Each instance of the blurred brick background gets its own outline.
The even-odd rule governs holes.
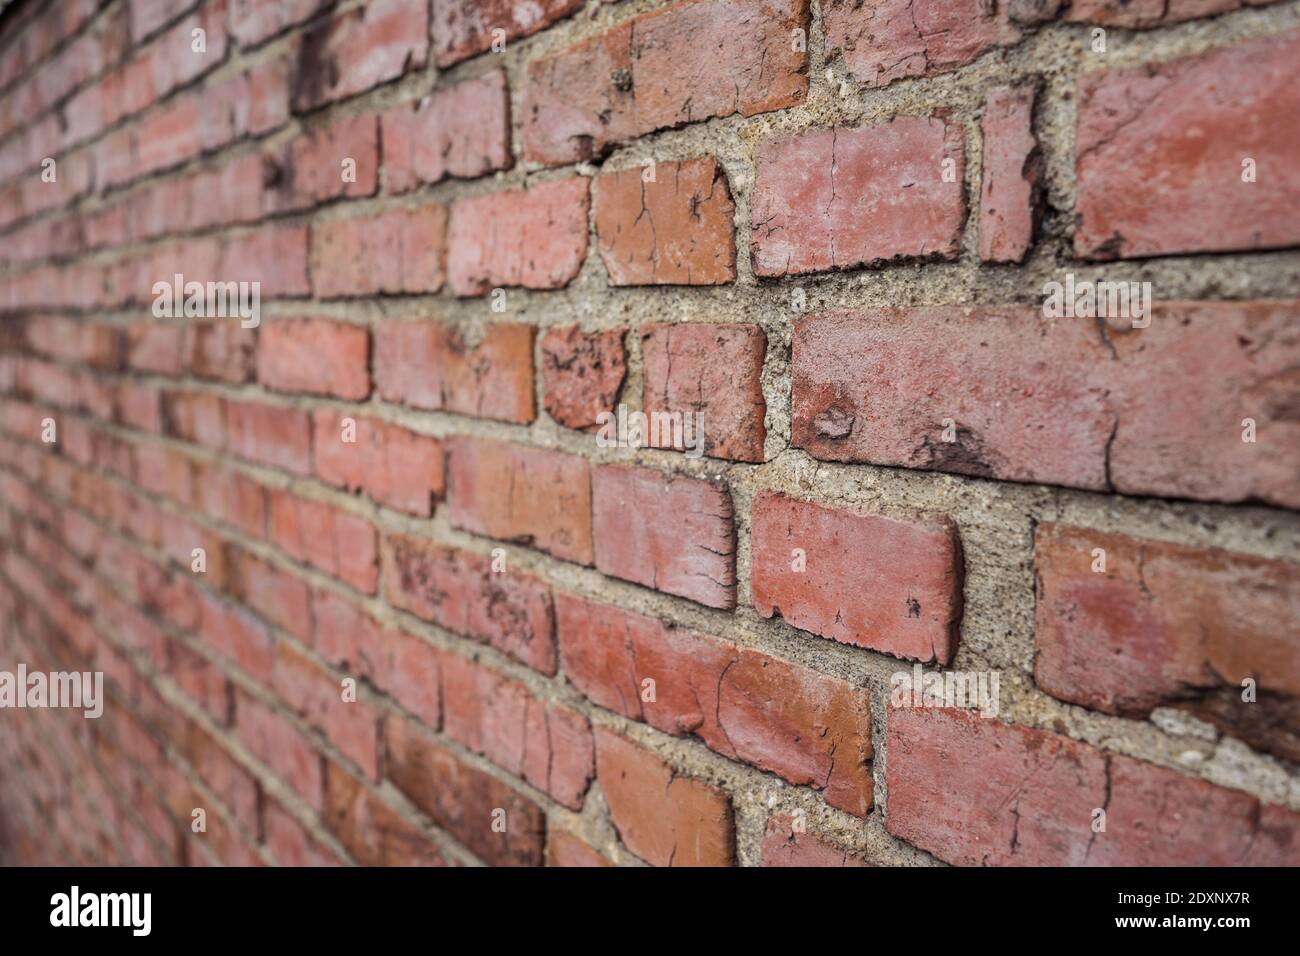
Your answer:
[[[98,721],[71,710],[0,710],[0,860],[6,863],[688,865],[1300,863],[1300,3],[1259,0],[373,0],[17,0],[0,20],[0,670],[102,670],[109,698]],[[1156,302],[1151,320],[1043,317],[1044,282],[1149,282]],[[596,426],[618,408],[703,416],[705,452],[601,447]],[[260,323],[219,316],[156,317],[154,283],[260,282]],[[998,713],[906,706],[893,691],[913,669],[998,677]]]

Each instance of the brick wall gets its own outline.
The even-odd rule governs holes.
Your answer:
[[[25,863],[690,865],[1300,863],[1300,67],[1300,3],[1262,0],[529,0],[72,0],[17,2],[0,19],[0,671],[102,671],[108,699],[98,720],[69,709],[0,710],[0,860]],[[1156,305],[1145,318],[1044,317],[1045,283],[1149,282]],[[597,427],[618,406],[702,420],[703,446],[605,447]],[[202,312],[158,317],[159,288],[183,281],[260,283],[258,322]],[[915,673],[996,678],[995,708],[914,706]]]

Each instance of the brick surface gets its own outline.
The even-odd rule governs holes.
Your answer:
[[[625,847],[655,866],[726,866],[732,863],[735,842],[730,802],[724,793],[696,779],[677,775],[671,767],[641,747],[603,727],[596,730],[598,777],[615,826]]]
[[[478,439],[455,439],[449,447],[450,520],[454,526],[489,537],[521,543],[580,564],[593,563],[592,486],[587,460],[559,452]]]
[[[685,161],[659,163],[652,167],[638,166],[597,177],[593,187],[593,204],[599,251],[613,285],[681,284],[708,285],[727,284],[735,279],[734,207],[724,171],[712,157]]]
[[[324,319],[297,318],[275,320],[267,325],[260,334],[257,352],[257,376],[263,386],[282,391],[324,394],[343,399],[364,399],[370,393],[369,355],[369,333],[364,327]]]
[[[594,470],[591,480],[596,567],[602,572],[713,607],[729,609],[735,606],[735,532],[731,499],[726,489],[712,482],[675,475],[668,476],[651,469],[617,465],[601,465]]]
[[[983,165],[979,223],[979,256],[985,262],[1022,262],[1032,242],[1039,213],[1042,163],[1032,125],[1036,88],[1031,84],[1013,88],[998,88],[986,97],[981,126],[983,141]]]
[[[374,378],[381,398],[415,407],[526,424],[535,417],[532,354],[535,329],[531,326],[505,322],[488,324],[477,333],[441,321],[417,322],[391,320],[381,323],[376,332]]]
[[[768,867],[860,867],[868,865],[860,855],[837,847],[817,833],[798,828],[793,818],[785,814],[769,818],[761,847],[761,865]]]
[[[965,216],[963,185],[964,151],[959,127],[936,117],[902,117],[856,129],[836,128],[768,139],[759,149],[752,206],[751,235],[754,272],[760,276],[777,276],[828,271],[883,263],[899,258],[956,259]]]
[[[1035,531],[1035,565],[1037,580],[1035,680],[1041,689],[1064,700],[1109,713],[1145,717],[1157,706],[1183,706],[1261,749],[1294,761],[1300,753],[1300,668],[1296,668],[1296,636],[1292,624],[1300,615],[1300,568],[1293,563],[1257,558],[1213,548],[1198,548],[1045,523]],[[1260,697],[1253,702],[1242,701],[1245,679],[1258,680]]]
[[[882,87],[901,79],[936,75],[962,67],[992,49],[1015,44],[1022,34],[1008,18],[1008,4],[994,4],[973,0],[829,0],[823,11],[828,61],[842,59],[851,76],[866,87]]]
[[[443,261],[446,237],[446,208],[439,204],[431,203],[423,206],[343,219],[331,219],[314,224],[311,235],[311,267],[316,295],[327,298],[385,293],[433,293],[442,288],[444,277]]]
[[[807,91],[807,52],[795,49],[791,32],[808,26],[808,0],[688,0],[634,19],[557,54],[530,62],[522,109],[524,158],[554,166],[592,158],[621,142],[663,128],[736,113],[748,116],[801,104]]]
[[[668,413],[682,416],[681,441],[675,430],[663,429],[658,432],[658,442],[650,441],[651,447],[697,447],[701,433],[704,453],[708,456],[760,463],[764,456],[766,404],[761,379],[766,350],[766,336],[759,326],[740,324],[654,324],[641,328],[644,373],[642,408],[646,414]],[[702,426],[693,435],[694,445],[687,441],[686,418]]]
[[[1134,69],[1086,73],[1079,80],[1076,253],[1087,258],[1110,259],[1198,252],[1278,248],[1300,243],[1300,224],[1289,212],[1300,200],[1300,175],[1289,160],[1299,144],[1294,126],[1282,120],[1300,110],[1300,91],[1285,78],[1300,49],[1300,31],[1244,42],[1200,55]],[[1244,159],[1254,160],[1255,181],[1245,181]],[[1215,80],[1231,68],[1233,83],[1220,87]],[[1132,198],[1136,184],[1144,184],[1140,203]],[[1139,139],[1125,133],[1139,127],[1144,133]]]
[[[626,353],[623,343],[623,332],[616,330],[586,333],[577,325],[549,328],[541,339],[543,402],[547,413],[559,424],[576,429],[596,428],[601,413],[616,413],[615,405],[626,376]]]
[[[330,409],[318,409],[313,416],[313,466],[315,475],[323,481],[351,491],[361,491],[381,504],[422,517],[431,515],[436,501],[441,500],[445,490],[444,454],[441,443],[436,439],[370,417],[346,415]]]
[[[435,90],[427,99],[399,105],[383,114],[382,127],[385,187],[391,192],[406,192],[421,185],[436,183],[448,177],[475,178],[495,170],[508,169],[512,163],[510,144],[509,90],[504,71],[495,71],[482,78]]]
[[[435,59],[440,67],[445,67],[493,48],[494,41],[505,43],[528,36],[571,14],[581,6],[581,0],[538,0],[534,3],[517,0],[432,0],[432,18],[435,41]]]
[[[1293,865],[1300,854],[1300,815],[1248,796],[1123,756],[1111,755],[1063,736],[988,720],[957,710],[894,709],[889,713],[886,827],[892,834],[957,865]],[[1106,809],[1106,832],[1092,832],[1093,811]]]
[[[482,296],[495,287],[519,286],[530,289],[564,288],[577,274],[587,253],[588,182],[581,177],[546,182],[526,190],[493,193],[457,202],[452,210],[447,267],[451,289],[458,296]]]
[[[867,695],[845,682],[700,634],[666,627],[659,621],[568,595],[558,595],[556,611],[565,674],[573,684],[597,704],[671,734],[697,736],[715,751],[774,773],[793,784],[807,786],[823,792],[829,804],[858,815],[865,815],[872,805],[870,717]]]
[[[330,102],[348,97],[399,77],[409,67],[422,65],[427,58],[429,35],[427,4],[418,0],[377,0],[363,9],[358,8],[313,24],[302,35],[297,54],[292,83],[292,99],[295,112],[311,110]]]
[[[765,617],[780,616],[794,626],[841,642],[923,662],[950,663],[955,649],[962,608],[963,561],[959,537],[951,520],[943,518],[903,520],[881,515],[862,515],[766,492],[754,502],[751,544],[753,559],[751,586],[755,608]]]

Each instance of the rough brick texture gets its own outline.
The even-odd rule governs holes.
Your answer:
[[[127,866],[488,866],[1300,865],[1300,170],[1298,0],[16,0],[0,3],[0,864]],[[102,715],[6,703],[18,667],[103,675]]]

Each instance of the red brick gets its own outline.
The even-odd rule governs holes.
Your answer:
[[[615,865],[579,838],[563,831],[552,829],[548,835],[546,855],[546,866],[551,867],[609,867]]]
[[[269,534],[273,542],[293,558],[306,563],[366,593],[375,593],[378,581],[377,532],[365,519],[326,504],[279,491],[271,491],[270,496]]]
[[[387,722],[385,746],[387,777],[418,807],[488,865],[536,866],[541,864],[545,837],[545,814],[539,806],[490,775],[459,760],[407,722],[394,720]],[[494,815],[498,820],[504,810],[505,832],[494,830]]]
[[[232,566],[228,588],[229,593],[258,614],[265,620],[305,641],[311,639],[312,629],[311,593],[307,584],[296,576],[267,563],[242,550],[232,547]]]
[[[518,0],[432,0],[432,11],[435,61],[442,68],[489,50],[497,39],[508,41],[529,36],[568,16],[582,6],[582,0],[537,0],[533,2]]]
[[[267,505],[265,487],[243,474],[220,465],[198,463],[197,468],[197,503],[202,513],[215,520],[230,525],[255,538],[261,538],[265,536]]]
[[[311,473],[311,428],[309,415],[302,410],[256,403],[227,400],[225,404],[227,447],[231,453],[258,463],[282,468],[298,474],[307,475]]]
[[[983,142],[979,237],[979,256],[985,262],[1021,262],[1032,243],[1040,211],[1043,164],[1032,126],[1036,87],[1030,83],[1015,87],[1000,87],[987,94],[981,125]]]
[[[857,129],[835,128],[770,139],[759,147],[752,216],[753,268],[759,277],[811,273],[875,265],[902,258],[953,260],[958,256],[966,210],[963,183],[964,151],[960,127],[939,117],[903,116]],[[945,181],[945,160],[952,160],[950,181]]]
[[[552,289],[564,287],[576,276],[587,254],[589,194],[587,180],[580,176],[547,182],[525,190],[499,192],[461,200],[453,207],[449,231],[447,268],[451,290],[458,296],[480,296],[495,287],[520,286],[531,289]]]
[[[731,283],[735,278],[734,206],[725,173],[712,156],[678,162],[665,162],[653,167],[654,181],[644,181],[652,169],[639,166],[598,176],[592,189],[598,248],[613,285],[715,285]]]
[[[476,534],[524,544],[576,563],[590,565],[593,559],[592,532],[592,491],[588,463],[583,458],[556,451],[472,438],[455,438],[449,442],[449,517],[453,526]]]
[[[900,79],[938,75],[971,63],[989,50],[1018,43],[1021,33],[1008,19],[1008,4],[971,0],[829,0],[823,10],[827,63],[841,58],[851,76],[866,87],[882,87]]]
[[[206,322],[196,322],[186,327],[183,350],[185,367],[197,377],[217,379],[235,384],[242,384],[252,380],[255,368],[256,330],[244,328],[240,323],[219,320]]]
[[[363,866],[443,866],[448,864],[439,849],[421,829],[404,819],[361,781],[335,763],[329,761],[326,765],[324,788],[325,792],[324,823],[353,857]]]
[[[1300,54],[1300,31],[1240,42],[1192,57],[1128,69],[1089,73],[1080,78],[1077,141],[1076,253],[1091,259],[1113,259],[1200,252],[1280,248],[1300,243],[1300,220],[1290,213],[1300,202],[1300,174],[1292,160],[1300,146],[1300,134],[1288,119],[1300,112],[1300,88],[1288,80],[1290,66]],[[1257,181],[1243,182],[1243,164],[1247,157],[1256,163]]]
[[[313,25],[302,33],[292,83],[293,112],[304,112],[333,101],[346,98],[397,78],[409,69],[422,67],[426,61],[429,37],[428,6],[425,0],[375,0],[363,8],[357,8]]]
[[[776,774],[791,783],[821,791],[830,805],[863,817],[872,805],[870,708],[866,691],[846,682],[709,636],[665,626],[659,621],[561,593],[557,598],[557,626],[565,674],[573,685],[599,705],[675,736],[696,736],[716,752]],[[647,700],[647,680],[653,682],[653,700]]]
[[[314,414],[313,461],[316,476],[324,482],[353,491],[363,491],[378,503],[422,517],[433,514],[433,503],[442,499],[445,489],[443,450],[439,440],[374,418],[348,415],[331,409],[317,409]],[[344,442],[345,418],[353,423],[355,442]]]
[[[586,718],[568,708],[536,698],[525,686],[455,654],[444,655],[442,668],[444,719],[443,730],[448,736],[546,793],[568,808],[579,811],[594,772],[592,734]]]
[[[1144,28],[1173,23],[1230,12],[1244,7],[1267,5],[1275,0],[1072,0],[1065,18],[1068,22],[1081,22],[1128,28]]]
[[[1188,865],[1192,866],[1295,865],[1300,858],[1300,815],[1248,795],[1089,746],[1059,735],[984,719],[971,712],[953,709],[891,709],[888,721],[886,827],[892,834],[956,865],[1105,866]],[[1092,832],[1095,810],[1105,809],[1106,831]]]
[[[746,117],[803,103],[807,84],[807,51],[794,49],[793,31],[809,29],[808,0],[689,0],[635,18],[557,54],[530,62],[523,102],[524,158],[548,165],[561,165],[596,157],[617,144],[660,129],[738,113]]]
[[[316,295],[326,298],[391,293],[435,293],[444,283],[443,258],[446,239],[446,208],[435,202],[421,206],[318,222],[313,225],[311,235],[311,267]]]
[[[401,535],[390,534],[385,537],[383,555],[388,602],[451,631],[488,644],[543,673],[554,674],[556,667],[556,651],[551,594],[544,584],[533,577],[509,570],[494,573],[490,559]]]
[[[274,769],[275,773],[312,807],[318,809],[322,808],[322,758],[288,720],[269,708],[263,703],[240,690],[236,692],[235,725],[238,736],[259,761]],[[269,681],[269,672],[263,679]]]
[[[684,417],[702,423],[703,452],[709,456],[751,462],[763,462],[764,454],[766,405],[761,380],[766,351],[766,335],[758,325],[745,324],[666,323],[643,326],[641,334],[644,369],[642,406],[653,422],[657,413],[676,413]],[[660,428],[656,447],[682,447],[683,443]]]
[[[592,478],[596,567],[602,572],[713,607],[728,609],[735,607],[735,532],[731,498],[726,488],[712,482],[633,466],[603,465],[596,468]]]
[[[219,274],[227,281],[260,282],[262,299],[274,297],[305,296],[310,290],[308,279],[308,240],[306,226],[262,226],[252,232],[228,239],[222,244]],[[192,270],[183,270],[188,277]],[[157,274],[169,274],[160,270]]]
[[[275,691],[284,702],[310,726],[321,731],[333,745],[372,779],[378,780],[380,720],[375,710],[363,699],[344,700],[343,682],[318,665],[299,650],[287,644],[279,644],[276,649],[272,680]]]
[[[1300,400],[1300,382],[1294,370],[1300,359],[1300,302],[1261,302],[1173,303],[1156,305],[1149,329],[1112,328],[1108,334],[1122,369],[1122,391],[1115,396],[1118,423],[1109,450],[1109,473],[1115,490],[1127,494],[1155,494],[1220,501],[1260,500],[1291,508],[1300,507],[1300,423],[1293,412]],[[1257,442],[1242,442],[1244,419],[1256,422]]]
[[[761,865],[765,867],[863,867],[868,865],[861,855],[838,847],[819,834],[803,829],[795,829],[795,819],[787,814],[769,817],[761,847]]]
[[[755,608],[764,618],[778,614],[794,626],[840,642],[922,662],[950,663],[954,653],[961,619],[963,565],[960,541],[954,523],[942,515],[909,522],[881,515],[863,515],[765,492],[753,503],[751,588]]]
[[[258,380],[264,386],[274,390],[320,394],[343,399],[365,399],[370,391],[369,352],[369,331],[363,326],[317,318],[277,318],[261,330],[257,353]]]
[[[681,775],[649,751],[607,729],[596,728],[597,775],[615,827],[623,844],[638,856],[655,866],[729,866],[734,858],[734,829],[730,800],[725,793],[697,779]]]
[[[406,192],[418,186],[436,183],[448,177],[471,179],[511,167],[509,91],[504,71],[497,70],[482,78],[435,90],[426,98],[397,106],[382,115],[383,154],[386,190],[391,193]]]
[[[1155,706],[1185,707],[1254,746],[1292,761],[1300,759],[1300,649],[1293,622],[1300,618],[1300,565],[1218,550],[1143,539],[1045,523],[1035,530],[1035,564],[1037,580],[1035,679],[1040,688],[1058,698],[1090,708],[1131,717],[1146,717]],[[1259,680],[1258,701],[1242,701],[1242,682],[1248,678]],[[1093,571],[1098,547],[1104,552],[1104,571]]]
[[[341,862],[333,851],[328,849],[312,836],[300,823],[273,801],[267,800],[264,809],[264,818],[267,847],[277,863],[283,866],[310,867],[339,866]]]
[[[379,119],[372,114],[338,119],[324,126],[316,126],[290,143],[268,171],[266,179],[274,179],[268,186],[263,200],[272,211],[298,209],[341,197],[355,198],[374,195],[378,184],[379,148]],[[354,179],[344,180],[344,160],[353,160]]]
[[[266,627],[245,609],[219,601],[206,595],[202,597],[202,614],[200,629],[203,641],[242,670],[256,678],[266,680],[270,677],[275,643]]]
[[[377,389],[384,400],[414,407],[521,423],[529,422],[536,418],[532,363],[534,328],[528,325],[500,322],[487,324],[478,332],[442,321],[385,320],[376,331],[374,372]]]
[[[329,0],[231,0],[230,31],[243,47],[255,45],[289,27],[302,22],[329,5]]]
[[[587,430],[597,427],[598,417],[603,411],[612,413],[626,375],[626,355],[623,343],[623,330],[585,333],[576,325],[549,328],[541,340],[543,379],[543,402],[548,413],[558,423],[570,428]]]

